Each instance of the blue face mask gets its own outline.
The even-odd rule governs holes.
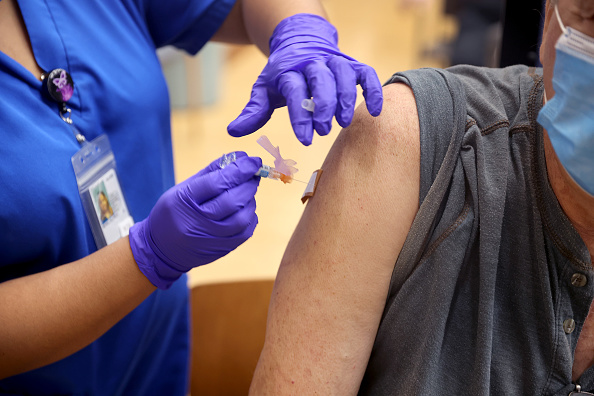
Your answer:
[[[553,80],[555,95],[550,101],[546,101],[538,116],[537,120],[547,131],[554,149],[561,163],[574,180],[589,194],[594,195],[594,39],[574,29],[564,27],[556,7],[555,11],[561,27],[564,33],[559,39],[556,45],[556,57]]]

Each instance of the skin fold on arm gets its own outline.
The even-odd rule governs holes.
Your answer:
[[[420,163],[419,122],[414,97],[410,88],[402,84],[392,84],[384,88],[384,109],[379,117],[373,119],[362,106],[357,109],[353,123],[341,132],[322,167],[324,171],[315,195],[309,202],[284,254],[275,284],[269,309],[265,343],[252,383],[250,395],[314,394],[327,395],[349,395],[357,393],[368,361],[386,299],[391,275],[398,255],[418,209]]]

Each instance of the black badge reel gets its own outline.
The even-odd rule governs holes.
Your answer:
[[[71,160],[75,174],[82,203],[96,244],[99,249],[119,239],[128,235],[128,230],[135,223],[130,215],[119,181],[115,159],[107,135],[103,134],[88,142],[84,136],[74,125],[71,117],[72,112],[66,103],[74,94],[74,83],[69,73],[63,69],[55,69],[42,76],[44,91],[49,97],[60,105],[60,116],[72,129],[81,149],[72,156]]]
[[[69,73],[63,69],[55,69],[50,72],[42,75],[44,91],[50,96],[50,98],[59,103],[65,103],[72,97],[74,90],[74,83]]]

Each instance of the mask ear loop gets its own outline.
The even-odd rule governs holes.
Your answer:
[[[561,19],[560,14],[558,9],[558,5],[556,3],[555,8],[555,13],[559,24],[561,29],[564,34],[567,34],[567,30]],[[543,90],[545,104],[547,103],[548,99],[547,100],[546,90]]]
[[[561,19],[560,14],[558,9],[558,5],[555,5],[555,11],[558,22],[564,34],[568,33],[567,32],[567,30]]]

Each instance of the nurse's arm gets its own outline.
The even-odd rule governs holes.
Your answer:
[[[156,289],[138,268],[130,249],[128,238],[122,239],[78,261],[59,266],[47,271],[0,283],[0,379],[47,365],[70,355],[90,344],[136,307]]]
[[[251,43],[256,44],[261,51],[268,56],[269,52],[269,40],[276,26],[284,19],[295,14],[302,13],[306,13],[318,15],[327,18],[325,11],[319,0],[286,0],[282,1],[274,0],[237,0],[237,1],[223,24],[213,37],[213,40],[231,43],[244,44]]]
[[[353,123],[340,133],[323,166],[323,172],[315,196],[310,200],[285,252],[276,280],[269,309],[265,342],[250,390],[252,395],[286,395],[290,394],[353,395],[358,391],[371,351],[387,296],[390,279],[397,258],[418,209],[420,162],[419,124],[414,98],[410,89],[403,84],[392,84],[384,88],[384,109],[378,118],[371,117],[362,105],[357,109]]]

